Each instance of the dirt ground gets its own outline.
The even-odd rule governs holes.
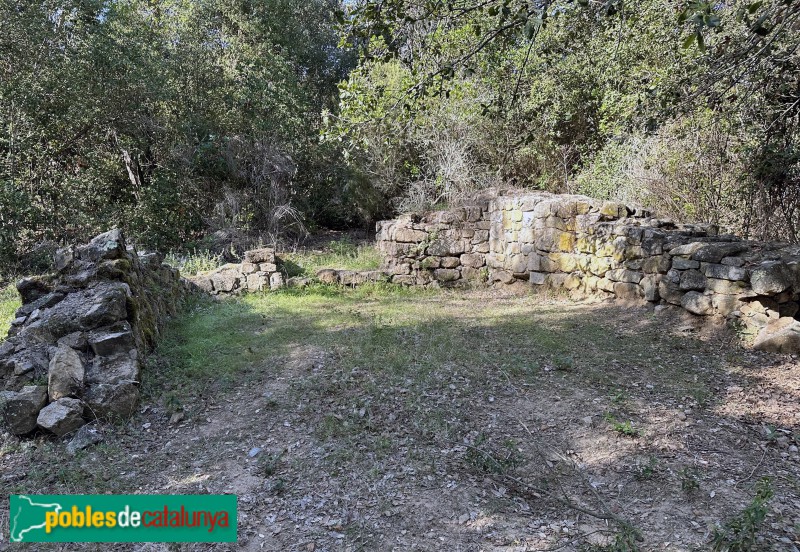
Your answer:
[[[183,397],[179,415],[164,397],[146,396],[137,415],[123,424],[103,427],[105,442],[70,458],[61,444],[41,435],[22,440],[3,434],[0,452],[0,487],[3,493],[236,493],[239,500],[239,542],[234,545],[115,545],[119,550],[385,551],[712,550],[715,531],[745,542],[757,492],[768,484],[773,494],[749,550],[800,550],[800,365],[797,358],[753,352],[740,344],[740,337],[722,325],[700,326],[700,320],[677,310],[484,291],[465,291],[347,302],[322,297],[300,314],[278,316],[267,301],[258,308],[268,324],[304,322],[270,354],[257,354],[226,388],[208,387]],[[269,335],[254,327],[246,339],[268,346]],[[60,549],[109,550],[111,545],[63,545]],[[0,506],[2,532],[8,529],[8,502]],[[333,314],[349,317],[347,323],[322,323]],[[217,360],[210,354],[206,360],[211,370]]]

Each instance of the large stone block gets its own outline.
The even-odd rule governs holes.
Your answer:
[[[683,257],[678,256],[672,259],[672,268],[678,270],[700,269],[700,262]]]
[[[624,269],[617,269],[609,271],[606,277],[612,281],[638,284],[644,275],[640,272]]]
[[[27,434],[36,428],[38,414],[47,403],[47,386],[25,386],[19,392],[9,391],[0,392],[0,412],[3,422],[11,433],[18,435]]]
[[[711,278],[707,278],[706,289],[707,289],[719,294],[732,295],[752,295],[751,291],[748,287],[746,283],[739,281],[734,281]]]
[[[784,317],[770,323],[760,332],[755,341],[754,346],[755,349],[775,353],[800,353],[800,321],[789,317]]]
[[[569,232],[563,232],[559,230],[551,228],[541,230],[535,241],[536,248],[541,251],[552,252],[567,252],[571,251],[575,248],[576,240],[576,234]]]
[[[122,352],[126,353],[135,347],[135,340],[131,328],[126,322],[118,327],[101,331],[96,331],[91,333],[88,338],[88,343],[95,355],[104,356],[109,356]]]
[[[746,243],[734,242],[732,243],[717,243],[709,244],[699,249],[692,254],[692,258],[697,261],[713,263],[719,263],[723,258],[732,256],[750,250]]]
[[[528,260],[527,271],[532,272],[537,272],[542,270],[542,257],[539,255],[534,253],[527,256]]]
[[[597,256],[591,258],[589,265],[589,271],[593,274],[597,276],[602,277],[610,270],[613,264],[612,258],[604,257],[595,257]]]
[[[468,244],[463,239],[455,239],[439,238],[427,246],[426,253],[429,255],[439,256],[458,255],[465,253]]]
[[[246,288],[251,292],[259,292],[263,291],[269,287],[269,274],[265,272],[260,272],[252,274],[247,274],[245,282]]]
[[[539,272],[531,272],[529,276],[529,282],[533,285],[544,285],[547,280],[547,274]]]
[[[573,274],[568,274],[563,284],[564,288],[571,291],[576,290],[582,287],[582,280],[579,275]]]
[[[490,244],[487,242],[483,242],[481,243],[473,246],[472,249],[473,252],[476,253],[486,254],[490,252]]]
[[[75,397],[81,395],[84,387],[85,369],[84,363],[79,353],[69,347],[61,346],[55,352],[49,364],[48,377],[48,392],[51,401],[55,401],[63,397]]]
[[[687,244],[677,246],[669,250],[669,254],[673,256],[680,256],[691,257],[694,253],[698,251],[707,245],[705,242],[692,242]]]
[[[49,404],[40,411],[37,420],[37,425],[42,428],[55,434],[60,437],[78,429],[85,424],[83,417],[84,406],[80,400],[72,398],[62,398]]]
[[[706,277],[711,278],[722,279],[734,281],[743,281],[747,280],[748,276],[747,270],[744,268],[720,264],[710,264],[703,264],[702,269],[703,272]]]
[[[434,276],[435,280],[442,282],[449,282],[457,280],[460,278],[460,271],[456,269],[436,269],[434,272]]]
[[[95,357],[89,365],[87,369],[86,380],[90,387],[97,384],[139,383],[141,375],[141,364],[138,358],[135,358],[128,354],[111,357]]]
[[[317,278],[321,283],[330,285],[339,283],[339,275],[337,270],[331,269],[322,269],[317,272],[316,275]]]
[[[693,314],[702,315],[709,315],[713,314],[713,304],[710,296],[702,294],[696,291],[688,291],[682,298],[680,303],[682,307]]]
[[[555,265],[557,271],[568,273],[578,270],[578,258],[574,255],[570,253],[552,253],[547,256]]]
[[[682,272],[680,279],[680,289],[684,291],[695,290],[705,290],[707,283],[707,279],[702,273],[697,270],[691,269]]]
[[[96,287],[89,307],[80,318],[80,324],[83,329],[92,329],[112,324],[127,318],[127,299],[131,292],[129,285],[115,282]],[[66,306],[69,302],[65,300],[58,305],[58,307]],[[52,312],[48,322],[52,322],[54,318]]]
[[[391,282],[395,284],[404,285],[415,285],[417,278],[415,275],[396,275],[392,277]]]
[[[241,265],[241,272],[244,274],[251,274],[259,271],[259,264],[252,263],[248,262],[243,262]]]
[[[716,312],[721,315],[726,316],[741,308],[742,302],[734,295],[715,294],[712,295],[712,304]]]
[[[609,201],[605,201],[600,209],[600,214],[607,220],[613,220],[623,218],[628,215],[628,208],[623,204]]]
[[[460,266],[461,262],[459,257],[442,257],[440,261],[440,267],[448,269],[456,268]]]
[[[499,282],[505,284],[511,284],[515,280],[513,275],[511,272],[504,270],[492,270],[489,274],[489,280],[492,282]]]
[[[428,238],[428,233],[421,230],[417,230],[410,228],[401,227],[395,229],[393,237],[395,241],[403,243],[420,243],[424,241]]]
[[[616,282],[614,282],[606,278],[602,278],[597,281],[597,288],[598,290],[607,292],[614,293],[615,289]]]
[[[613,292],[617,298],[625,300],[638,300],[643,298],[643,289],[638,285],[633,283],[617,282],[613,285]]]
[[[239,287],[241,275],[237,270],[228,269],[217,272],[210,275],[210,279],[216,292],[229,293]]]
[[[522,274],[527,272],[528,259],[525,255],[519,254],[517,255],[513,255],[510,259],[509,266],[505,267],[515,274]]]
[[[684,294],[676,284],[666,279],[662,279],[659,283],[658,291],[661,298],[666,302],[675,305],[681,305]]]
[[[285,282],[284,275],[280,272],[275,272],[270,275],[270,289],[274,291],[282,288],[285,286]]]
[[[260,248],[244,252],[244,260],[249,263],[257,264],[264,263],[275,263],[275,251],[271,248]]]
[[[461,268],[461,277],[466,280],[475,281],[485,281],[488,275],[488,274],[485,268],[475,268],[466,266]]]
[[[646,301],[653,302],[660,302],[659,286],[660,276],[653,274],[643,276],[640,282],[641,288],[642,286],[643,296]]]
[[[125,419],[129,417],[135,412],[139,394],[138,386],[130,381],[116,384],[97,384],[89,387],[84,398],[86,402],[90,416],[102,419]]]
[[[796,276],[786,263],[781,261],[769,261],[762,263],[751,271],[750,281],[753,291],[761,295],[776,295],[790,288],[795,284]]]

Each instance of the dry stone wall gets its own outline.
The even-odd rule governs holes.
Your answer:
[[[286,283],[283,273],[279,269],[274,249],[270,248],[260,248],[244,252],[244,261],[240,263],[228,263],[215,270],[191,277],[190,281],[203,291],[215,295],[225,295],[281,289]]]
[[[194,276],[188,279],[196,286],[209,294],[222,296],[253,292],[275,291],[284,287],[306,287],[314,281],[332,285],[355,286],[367,283],[389,282],[392,276],[390,272],[379,270],[348,270],[327,268],[317,271],[315,279],[300,277],[287,278],[282,269],[280,260],[275,255],[274,249],[268,247],[244,252],[244,263],[229,263],[215,270]]]
[[[60,249],[55,256],[56,273],[48,276],[24,279],[16,285],[24,304],[17,312],[7,339],[0,346],[0,420],[12,433],[21,435],[40,428],[60,436],[73,432],[91,419],[126,417],[134,412],[138,399],[142,357],[155,343],[165,320],[175,314],[186,289],[177,271],[162,263],[160,257],[154,254],[141,256],[127,248],[123,234],[117,229],[94,238],[88,245]]]
[[[491,197],[462,208],[378,223],[378,246],[386,257],[386,269],[392,273],[392,282],[410,285],[457,285],[475,280],[500,285],[523,281],[538,287],[564,289],[583,294],[602,294],[628,300],[673,304],[699,316],[718,315],[738,320],[759,332],[755,347],[776,352],[800,352],[800,323],[797,318],[800,298],[800,245],[746,241],[736,236],[721,234],[717,226],[708,224],[682,225],[654,217],[646,210],[620,203],[599,201],[583,196],[536,193]]]

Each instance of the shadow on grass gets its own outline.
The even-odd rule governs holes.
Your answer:
[[[646,527],[649,509],[664,505],[664,522],[646,541],[653,548],[697,519],[709,524],[733,516],[760,475],[783,470],[778,452],[762,439],[753,428],[716,411],[726,400],[725,385],[734,369],[742,380],[758,380],[757,372],[724,328],[713,328],[701,339],[685,336],[683,315],[655,315],[642,307],[628,308],[610,304],[537,304],[537,297],[509,297],[371,286],[352,290],[324,287],[245,297],[230,301],[198,301],[166,331],[144,385],[154,400],[163,392],[201,398],[280,377],[289,381],[292,404],[306,405],[302,413],[327,456],[321,470],[334,479],[349,470],[364,474],[380,468],[380,458],[397,458],[404,438],[425,450],[418,459],[407,458],[419,477],[452,474],[507,487],[534,508],[563,510],[559,515],[576,515],[553,497],[567,496],[580,508]],[[296,350],[309,346],[330,355],[330,362],[299,367],[286,362]],[[466,542],[463,527],[441,527],[449,542]],[[455,457],[438,457],[441,450],[459,451]],[[611,533],[621,535],[627,526],[619,524]],[[797,424],[782,428],[795,435]],[[691,411],[691,420],[685,422],[684,410]],[[786,390],[796,402],[797,390]]]

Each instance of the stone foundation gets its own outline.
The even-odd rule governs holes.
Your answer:
[[[699,316],[717,315],[739,320],[746,326],[759,331],[756,348],[778,352],[800,352],[800,323],[797,319],[800,295],[800,245],[745,241],[733,235],[721,235],[717,226],[706,224],[682,225],[654,217],[646,210],[619,203],[598,201],[584,196],[536,193],[485,198],[458,209],[378,223],[378,246],[386,257],[385,265],[396,284],[455,286],[473,281],[504,285],[524,280],[534,286],[567,290],[582,294],[600,294],[627,300],[673,304]]]

